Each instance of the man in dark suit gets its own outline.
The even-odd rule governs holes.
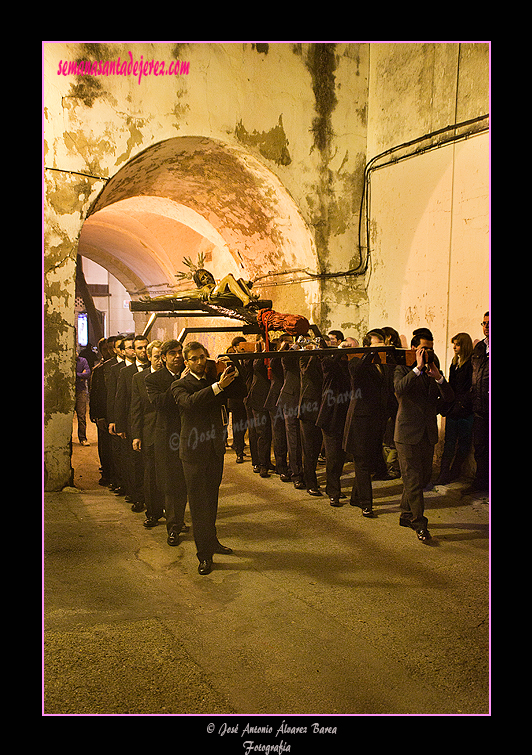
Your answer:
[[[386,365],[381,365],[377,356],[370,352],[361,358],[352,358],[349,362],[349,371],[351,382],[351,393],[345,424],[343,446],[344,450],[353,456],[355,471],[355,478],[352,490],[350,504],[361,508],[364,517],[373,517],[372,475],[378,455],[382,455],[382,443],[388,403],[387,392],[392,387],[386,377]]]
[[[316,423],[322,398],[323,373],[320,357],[304,356],[299,360],[300,376],[300,391],[298,407],[298,417],[300,421],[300,434],[301,440],[303,473],[305,485],[309,494],[313,496],[322,496],[319,486],[316,471],[319,456],[323,441],[322,430]]]
[[[316,424],[322,429],[326,462],[326,492],[329,497],[331,505],[335,507],[341,506],[340,499],[342,495],[340,480],[343,470],[346,454],[343,448],[343,440],[346,416],[350,400],[350,381],[347,355],[342,356],[341,352],[322,359],[323,381],[323,388],[319,412]]]
[[[101,338],[98,345],[102,357],[99,363],[95,365],[92,371],[89,390],[89,419],[96,424],[98,443],[98,454],[100,462],[101,477],[99,484],[103,486],[108,486],[111,479],[112,460],[111,456],[110,437],[106,420],[106,401],[105,368],[106,364],[113,356],[116,364],[116,358],[112,349],[113,338]]]
[[[295,358],[281,358],[284,378],[277,402],[277,407],[282,411],[285,423],[288,451],[288,461],[292,481],[296,489],[305,489],[306,486],[303,477],[302,452],[301,443],[300,422],[298,416],[298,412],[300,389],[300,377],[299,360]],[[279,352],[290,348],[290,342],[284,341],[279,345]]]
[[[410,527],[416,531],[418,539],[422,542],[428,542],[431,538],[428,528],[428,521],[424,514],[424,504],[423,491],[431,480],[434,447],[438,439],[437,415],[444,402],[452,401],[455,394],[439,370],[437,358],[432,350],[433,345],[432,334],[428,332],[415,334],[411,344],[416,350],[416,365],[412,367],[402,365],[395,368],[394,385],[398,406],[394,436],[403,482],[403,491],[401,502],[400,526]]]
[[[277,406],[278,400],[284,380],[283,366],[280,357],[274,357],[270,361],[269,369],[270,387],[264,407],[269,412],[272,431],[272,443],[275,461],[275,470],[282,482],[291,482],[291,475],[288,464],[288,448],[285,421],[281,408]],[[285,341],[292,343],[293,337],[285,334],[272,344],[271,350],[277,349]]]
[[[187,499],[187,490],[181,460],[179,454],[179,440],[181,427],[179,411],[172,396],[171,386],[174,381],[179,378],[184,368],[181,343],[173,338],[162,343],[161,350],[163,368],[146,376],[146,387],[149,398],[156,410],[154,447],[155,453],[157,484],[164,495],[167,532],[167,543],[171,546],[179,545],[180,533],[187,530],[184,521],[184,517]]]
[[[268,368],[264,360],[258,359],[252,362],[253,377],[245,401],[247,409],[251,410],[256,437],[257,449],[257,458],[260,476],[264,478],[269,477],[269,472],[271,465],[272,432],[270,415],[265,406],[270,388],[270,381],[268,375]],[[262,337],[257,339],[259,352],[264,350],[264,342]]]
[[[487,495],[489,491],[489,454],[490,450],[489,421],[490,400],[489,391],[490,376],[489,363],[489,311],[485,313],[481,324],[485,338],[476,344],[471,356],[472,370],[472,381],[471,396],[474,415],[473,434],[473,443],[476,466],[476,472],[473,484],[464,490],[462,494],[470,494]]]
[[[164,513],[164,498],[156,482],[155,459],[155,432],[156,410],[154,405],[150,402],[146,387],[146,378],[149,374],[162,368],[161,349],[162,341],[156,340],[147,345],[147,354],[150,365],[148,369],[143,370],[133,375],[131,386],[130,422],[131,426],[132,446],[134,453],[141,455],[142,459],[144,500],[147,513],[144,526],[148,528],[156,526]]]
[[[109,372],[114,365],[123,360],[123,337],[119,335],[109,337],[108,342],[110,356],[102,365],[103,374],[98,381],[99,388],[98,389],[99,397],[96,402],[96,413],[98,416],[98,423],[107,436],[105,443],[108,453],[108,487],[114,491],[118,484],[117,482],[118,474],[117,469],[118,463],[115,457],[114,440],[109,430],[108,409],[108,392]]]
[[[253,415],[253,410],[247,404],[247,395],[250,391],[254,376],[253,367],[253,359],[241,362],[238,369],[246,386],[246,395],[242,400],[242,404],[246,415],[245,428],[248,433],[248,440],[253,472],[259,473],[260,469],[258,453],[258,446],[257,435]],[[230,405],[232,406],[234,400],[230,399]]]
[[[147,336],[138,335],[133,339],[134,361],[126,367],[122,369],[119,376],[115,400],[115,431],[125,441],[124,452],[125,483],[126,493],[125,501],[132,504],[132,511],[137,512],[143,511],[145,506],[144,495],[142,456],[134,451],[132,445],[133,437],[131,427],[131,418],[130,414],[133,376],[139,372],[149,367],[149,362],[146,351],[148,343]]]
[[[113,457],[113,473],[114,477],[112,487],[114,494],[126,496],[127,492],[126,483],[127,478],[125,441],[116,431],[116,394],[121,370],[134,362],[133,336],[125,336],[120,344],[117,340],[117,363],[111,366],[107,372],[106,386],[107,390],[107,415],[108,427],[111,438],[111,445]]]
[[[181,416],[181,429],[179,452],[186,480],[194,535],[199,563],[198,572],[204,576],[212,571],[213,553],[231,554],[232,550],[219,543],[216,530],[216,521],[218,506],[219,486],[222,481],[227,419],[227,398],[234,396],[245,396],[245,385],[234,364],[227,358],[228,365],[218,379],[208,369],[207,353],[203,345],[197,342],[191,342],[186,345],[183,353],[187,374],[172,384],[172,393]]]
[[[244,463],[245,436],[248,429],[247,409],[243,398],[228,399],[228,410],[231,416],[233,442],[232,446],[236,454],[236,463]],[[237,336],[232,341],[231,345],[226,352],[230,353],[234,353],[241,350],[240,344],[247,342],[243,336]],[[250,447],[254,448],[254,455],[256,461],[256,439],[254,435],[250,435]],[[243,366],[241,363],[240,372],[244,374]]]

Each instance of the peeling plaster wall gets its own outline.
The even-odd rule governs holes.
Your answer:
[[[70,441],[75,393],[75,344],[74,311],[77,241],[82,218],[95,194],[94,182],[79,177],[50,173],[46,175],[44,215],[44,243],[45,253],[43,269],[44,283],[44,380],[43,391],[45,454],[44,481],[46,488],[55,489],[69,483],[71,478],[70,455]]]
[[[415,328],[427,325],[435,334],[435,347],[446,375],[453,355],[450,340],[457,332],[467,331],[474,340],[483,337],[479,322],[489,306],[489,135],[476,134],[463,141],[436,148],[375,170],[371,180],[371,262],[366,281],[369,300],[370,327],[389,325],[398,329],[407,345]],[[489,114],[489,46],[485,44],[405,44],[371,44],[368,146],[368,160],[388,149],[454,124]],[[433,142],[428,141],[419,146],[430,146]]]
[[[306,198],[308,223],[313,227],[322,274],[349,270],[357,267],[360,261],[358,249],[358,222],[366,156],[369,44],[338,44],[334,45],[310,45],[304,50],[305,64],[310,74],[314,98],[311,134],[313,138],[310,159],[315,168],[316,177]],[[367,300],[363,278],[350,276],[322,280],[320,291],[320,325],[324,331],[338,327],[355,337],[360,337],[366,326],[367,318]]]
[[[391,325],[401,332],[406,346],[410,341],[412,331],[417,327],[428,326],[435,336],[435,347],[446,375],[453,355],[450,339],[458,332],[467,331],[473,339],[482,337],[480,323],[485,311],[489,309],[489,215],[488,136],[477,136],[465,142],[429,152],[419,158],[377,171],[372,183],[372,195],[375,199],[377,218],[373,230],[372,266],[368,286],[372,327]]]

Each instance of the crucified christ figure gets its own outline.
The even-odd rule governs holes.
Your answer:
[[[155,301],[175,299],[192,299],[214,304],[227,305],[231,302],[235,303],[235,298],[240,305],[246,307],[252,302],[257,300],[259,296],[251,291],[252,283],[241,278],[237,280],[230,272],[217,283],[214,277],[209,271],[202,267],[203,261],[201,254],[198,266],[194,265],[189,259],[185,258],[184,261],[192,271],[192,274],[178,273],[175,277],[184,278],[192,278],[196,285],[196,289],[188,289],[184,291],[159,296],[149,300]]]

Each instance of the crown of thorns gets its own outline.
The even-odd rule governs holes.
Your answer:
[[[197,265],[188,257],[183,257],[183,262],[189,269],[189,271],[181,271],[175,274],[175,277],[181,280],[186,279],[193,279],[194,273],[203,268],[204,262],[205,261],[203,252],[198,253]]]

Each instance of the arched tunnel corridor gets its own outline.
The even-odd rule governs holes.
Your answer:
[[[271,273],[288,272],[293,269],[317,270],[317,258],[311,235],[293,201],[278,179],[246,152],[203,137],[178,137],[154,145],[133,159],[108,182],[91,209],[83,225],[79,240],[78,254],[102,265],[122,283],[133,300],[146,295],[155,296],[181,290],[188,284],[177,281],[176,274],[187,269],[183,263],[185,256],[195,261],[201,252],[205,265],[218,281],[229,273],[255,282],[260,294],[260,282]],[[299,283],[290,286],[290,305],[308,311],[307,293]]]

